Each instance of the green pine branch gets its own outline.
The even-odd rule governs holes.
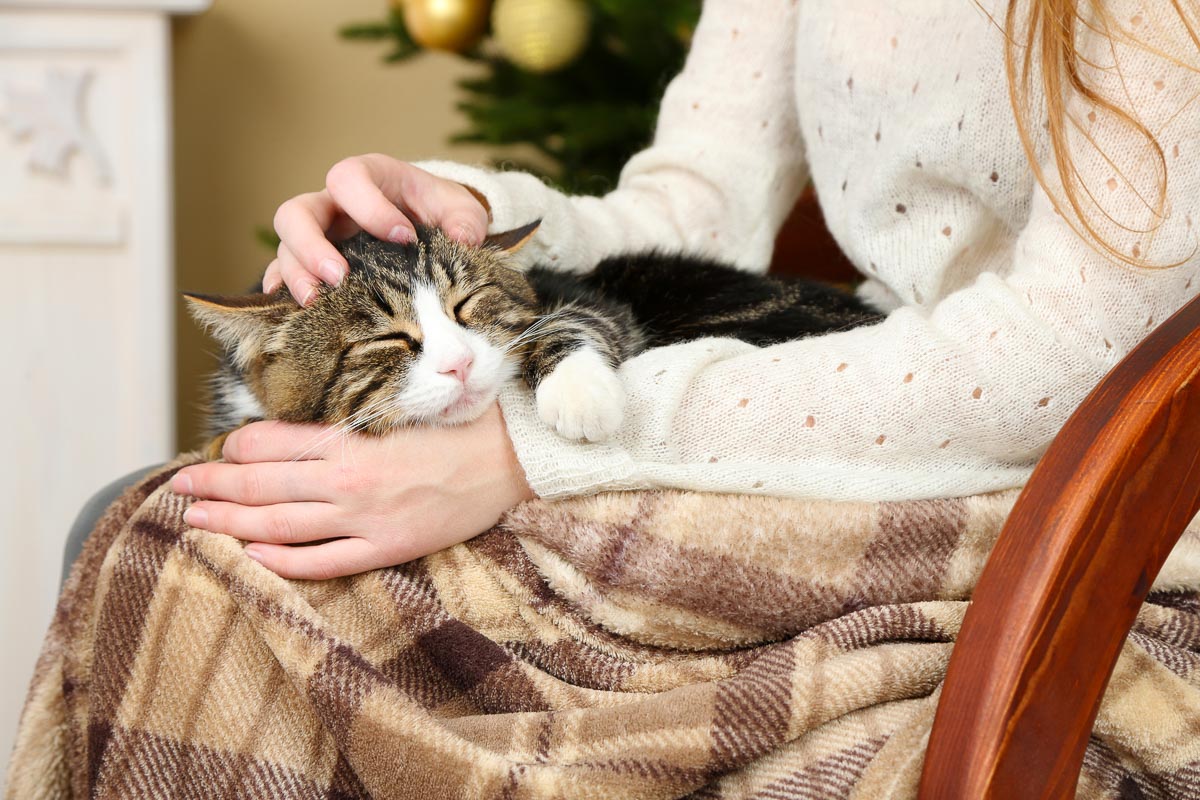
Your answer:
[[[350,23],[340,29],[339,34],[342,38],[361,41],[379,41],[390,40],[394,49],[385,57],[385,62],[392,63],[406,59],[418,53],[422,50],[410,36],[399,11],[392,7],[387,20],[380,22]]]

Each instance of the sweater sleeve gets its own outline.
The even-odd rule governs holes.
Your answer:
[[[1152,48],[1118,47],[1122,69],[1099,70],[1091,76],[1104,94],[1126,100],[1162,144],[1170,176],[1165,204],[1155,203],[1156,161],[1137,132],[1081,97],[1069,102],[1068,114],[1081,123],[1070,138],[1076,168],[1097,203],[1089,216],[1107,241],[1131,258],[1172,267],[1148,270],[1126,264],[1081,237],[1040,187],[1034,188],[1028,220],[1009,254],[996,266],[933,304],[901,306],[879,325],[760,349],[732,340],[709,339],[646,352],[621,368],[629,397],[626,423],[611,443],[566,443],[539,421],[528,390],[513,385],[502,398],[506,419],[533,489],[543,497],[653,486],[852,500],[875,500],[968,495],[1021,484],[1062,424],[1107,370],[1200,287],[1200,263],[1192,220],[1200,218],[1200,162],[1195,131],[1200,130],[1200,76],[1155,55]],[[1041,162],[1052,192],[1061,184],[1052,158]],[[1093,63],[1108,63],[1094,52]]]
[[[614,253],[657,248],[707,254],[748,269],[766,270],[776,235],[807,179],[793,91],[795,4],[784,0],[771,3],[771,14],[756,0],[709,0],[704,6],[685,67],[670,84],[662,102],[653,144],[627,162],[616,189],[604,197],[567,196],[549,188],[533,176],[517,172],[495,172],[449,162],[423,162],[417,165],[439,176],[470,186],[485,197],[492,212],[491,230],[507,230],[541,217],[543,223],[534,239],[517,256],[522,261],[585,271]]]

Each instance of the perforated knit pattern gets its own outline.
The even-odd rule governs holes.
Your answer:
[[[538,420],[528,391],[514,386],[501,399],[511,435],[535,492],[544,497],[648,486],[862,500],[968,495],[1020,484],[1067,417],[1104,373],[1154,327],[1200,290],[1195,219],[1200,221],[1200,76],[1144,49],[1106,43],[1084,29],[1081,51],[1102,67],[1088,75],[1135,113],[1161,141],[1171,175],[1165,217],[1158,226],[1137,197],[1154,198],[1153,163],[1131,131],[1079,99],[1068,106],[1081,128],[1073,143],[1079,170],[1104,210],[1117,219],[1101,230],[1123,253],[1176,268],[1139,271],[1103,255],[1078,238],[1038,186],[1021,147],[1007,98],[1002,30],[970,0],[929,0],[918,6],[861,0],[821,3],[708,0],[689,60],[666,94],[654,144],[629,162],[617,190],[602,199],[564,197],[527,175],[486,171],[438,161],[425,167],[478,189],[491,203],[496,231],[542,217],[545,224],[522,258],[586,269],[608,254],[651,247],[699,250],[756,270],[766,267],[776,233],[810,172],[832,233],[866,278],[862,293],[893,312],[878,326],[763,349],[711,339],[649,352],[623,366],[629,397],[627,422],[612,442],[600,445],[567,444]],[[1134,3],[1114,3],[1117,20],[1160,50],[1189,57],[1183,31]],[[1038,147],[1052,185],[1057,176],[1043,140]],[[1103,146],[1113,164],[1087,144],[1085,134]]]

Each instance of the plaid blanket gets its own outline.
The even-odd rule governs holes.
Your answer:
[[[187,529],[180,517],[187,502],[163,485],[181,461],[127,492],[103,517],[66,585],[32,683],[10,770],[9,798],[422,798],[906,798],[914,795],[942,678],[968,596],[1015,495],[1010,493],[955,500],[878,504],[845,504],[671,492],[627,493],[520,506],[488,534],[408,565],[328,582],[287,582],[247,558],[231,538]],[[1187,533],[1126,643],[1096,724],[1079,789],[1080,797],[1200,798],[1200,535]]]

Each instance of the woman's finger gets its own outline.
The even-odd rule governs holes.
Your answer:
[[[422,224],[440,227],[453,238],[466,244],[479,245],[485,237],[488,223],[488,212],[477,197],[462,185],[438,177],[411,164],[392,160],[388,163],[379,160],[387,157],[367,157],[366,165],[371,171],[382,192],[393,201],[409,218]]]
[[[413,222],[440,227],[453,238],[468,244],[479,245],[486,235],[489,213],[478,197],[465,187],[433,175],[409,163],[378,154],[371,154],[343,160],[333,167],[327,176],[327,187],[333,200],[350,216],[376,237],[409,242],[415,235]]]
[[[486,235],[488,224],[488,213],[475,195],[459,184],[444,180],[409,165],[412,170],[411,174],[406,174],[403,192],[398,202],[411,216],[426,224],[434,225],[442,229],[452,238],[465,244],[476,246],[482,243]]]
[[[286,544],[303,543],[338,537],[344,532],[336,525],[341,513],[337,506],[326,503],[288,503],[265,506],[244,506],[239,504],[205,500],[194,503],[184,514],[183,520],[192,527],[229,535],[242,540]]]
[[[451,238],[464,244],[475,246],[482,244],[486,236],[487,228],[487,222],[486,213],[480,208],[477,213],[472,209],[458,208],[446,214],[439,224],[447,234]]]
[[[326,231],[334,224],[339,212],[339,206],[326,190],[296,196],[283,203],[277,211],[274,220],[274,227],[282,242],[305,271],[331,285],[337,285],[344,276],[347,269],[346,261],[326,236]]]
[[[414,224],[390,198],[403,199],[396,193],[386,195],[382,187],[399,186],[404,168],[415,169],[404,163],[384,156],[371,155],[344,159],[333,166],[326,175],[326,189],[333,202],[349,217],[375,237],[396,242],[410,242],[416,239]]]
[[[264,273],[262,284],[263,293],[272,294],[283,285],[283,280],[281,272],[280,261],[278,257],[271,261]]]
[[[270,420],[252,423],[236,430],[227,437],[223,447],[223,457],[228,462],[238,464],[262,462],[284,462],[317,460],[325,458],[334,446],[339,448],[345,435],[339,428],[315,424],[299,424]]]
[[[262,506],[282,503],[311,501],[330,502],[336,499],[330,487],[329,466],[325,461],[300,461],[296,462],[271,462],[240,464],[215,462],[195,465],[183,469],[172,478],[172,489],[177,493],[203,499],[224,501],[253,506]]]
[[[280,266],[280,275],[294,298],[302,305],[308,305],[317,295],[320,283],[316,277],[302,266],[299,261],[282,241],[277,250],[277,261]]]
[[[245,550],[247,555],[284,578],[304,580],[324,580],[368,571],[393,563],[381,557],[375,545],[367,540],[355,537],[341,539],[312,546],[300,547],[263,543],[248,545]]]

